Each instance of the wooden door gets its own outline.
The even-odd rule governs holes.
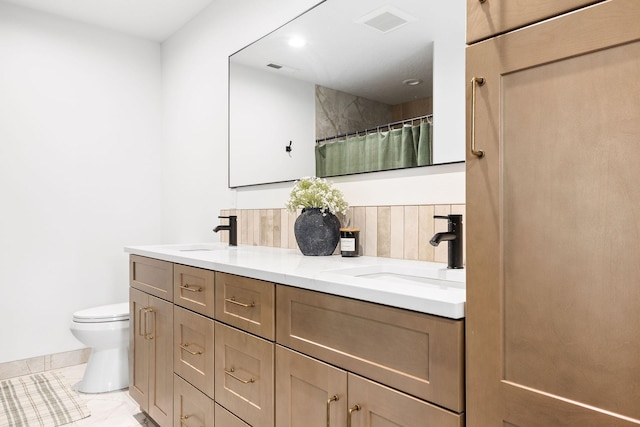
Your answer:
[[[312,427],[346,427],[347,399],[347,372],[317,360],[277,345],[276,350],[276,412],[276,427],[295,427],[299,426]]]
[[[130,378],[129,394],[138,404],[143,411],[148,412],[149,356],[149,347],[145,335],[145,310],[148,306],[148,295],[134,288],[130,288],[130,344],[129,348],[130,354],[130,368],[129,372]]]
[[[348,374],[349,409],[347,410],[348,426],[361,427],[464,427],[464,415],[455,413],[420,400],[390,388],[353,374]]]
[[[637,325],[640,301],[640,79],[640,2],[633,0],[613,0],[476,44],[467,49],[467,82],[482,76],[484,85],[475,84],[476,103],[470,103],[473,88],[469,86],[468,144],[474,134],[476,149],[484,152],[483,159],[467,152],[467,422],[469,427],[514,426],[628,426],[640,424],[640,329]],[[475,108],[475,129],[470,129]]]
[[[598,2],[603,0],[472,0],[467,0],[467,42],[470,43],[496,35],[576,9]]]
[[[149,348],[149,393],[148,413],[160,426],[171,426],[173,421],[173,304],[157,297],[149,296],[149,302],[147,338]]]

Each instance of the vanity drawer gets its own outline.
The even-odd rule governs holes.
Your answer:
[[[270,340],[275,340],[274,310],[275,288],[274,283],[224,273],[216,272],[215,278],[216,284],[216,302],[215,319],[226,323]]]
[[[467,44],[489,37],[565,13],[569,11],[595,3],[603,0],[558,0],[552,1],[510,0],[492,0],[484,3],[478,0],[467,0]]]
[[[174,328],[173,332],[174,348],[173,368],[175,373],[179,375],[210,397],[214,397],[214,321],[210,319],[180,307],[174,306]]]
[[[214,317],[214,272],[209,270],[202,269],[183,265],[174,264],[174,303],[209,317]]]
[[[218,427],[251,427],[240,419],[219,405],[215,403],[215,425]]]
[[[457,412],[464,412],[464,322],[342,297],[325,294],[282,285],[277,286],[276,338],[278,343],[319,359]]]
[[[135,255],[130,255],[130,286],[144,292],[169,301],[173,301],[173,264],[169,262]]]
[[[204,394],[179,376],[174,374],[174,426],[214,427],[214,401]]]
[[[215,400],[234,414],[249,424],[254,427],[274,427],[274,344],[268,341],[215,321]]]

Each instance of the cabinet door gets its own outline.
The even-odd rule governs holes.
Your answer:
[[[144,330],[149,298],[147,294],[136,289],[130,287],[130,344],[129,348],[130,354],[130,368],[129,372],[130,378],[129,394],[138,404],[143,411],[148,412],[149,358],[149,347]]]
[[[476,0],[467,0],[467,42],[470,43],[512,30],[521,27],[576,9],[598,2],[603,0],[488,0],[484,1]]]
[[[214,321],[208,318],[176,306],[174,312],[173,336],[174,340],[174,372],[189,382],[210,397],[214,397]]]
[[[296,427],[300,426],[311,427],[346,427],[347,395],[347,372],[280,346],[276,345],[276,411],[276,427]]]
[[[203,315],[210,317],[214,317],[214,272],[209,270],[202,269],[183,265],[175,264],[173,268],[174,272],[174,297],[173,302],[178,305],[194,311]]]
[[[149,296],[148,328],[149,362],[149,404],[148,413],[160,426],[171,426],[173,421],[173,337],[172,333],[173,323],[173,304],[153,296]]]
[[[348,378],[349,401],[347,413],[348,425],[355,427],[460,427],[464,426],[464,415],[451,412],[379,384],[349,373]]]
[[[467,79],[484,77],[484,85],[476,85],[475,129],[470,129],[474,108],[469,101],[469,141],[475,132],[476,149],[485,152],[483,159],[467,153],[467,422],[469,427],[512,426],[627,426],[639,424],[640,332],[637,323],[640,294],[640,210],[640,79],[640,2],[633,0],[613,0],[477,44],[467,49]],[[469,86],[467,94],[470,101],[473,88]]]
[[[247,333],[216,322],[215,327],[215,400],[230,411],[253,427],[274,427],[274,344]]]
[[[173,426],[182,427],[214,427],[214,401],[176,374],[174,377],[174,419]]]

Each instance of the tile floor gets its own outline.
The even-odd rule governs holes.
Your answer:
[[[156,425],[142,414],[137,403],[130,398],[127,390],[123,390],[113,392],[97,394],[86,394],[80,393],[80,397],[85,401],[92,415],[76,422],[64,425],[66,427],[135,427],[145,426],[148,427],[156,427]],[[56,371],[64,375],[68,382],[73,386],[81,380],[85,370],[86,364],[82,364],[64,368],[56,369]]]

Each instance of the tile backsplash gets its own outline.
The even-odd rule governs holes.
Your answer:
[[[464,204],[441,205],[370,206],[350,207],[346,216],[342,221],[343,226],[360,228],[360,251],[361,255],[413,260],[447,262],[447,245],[444,241],[437,247],[430,246],[429,241],[435,233],[447,230],[447,220],[434,219],[434,215],[463,214],[463,220],[466,216]],[[239,210],[221,210],[221,216],[238,215],[238,244],[244,245],[265,246],[298,249],[293,231],[294,223],[299,213],[291,214],[285,209],[241,209]],[[221,242],[228,242],[228,233],[221,233],[220,238]],[[339,253],[339,245],[335,252]]]

